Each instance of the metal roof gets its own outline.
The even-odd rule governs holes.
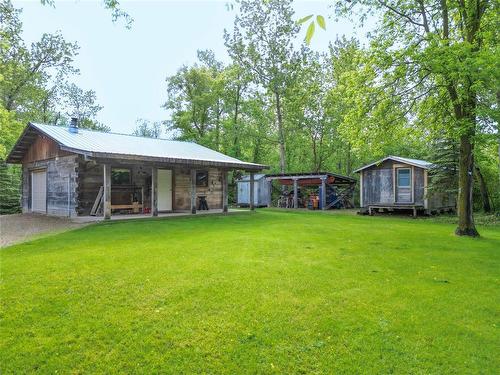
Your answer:
[[[94,157],[135,160],[148,160],[173,163],[198,163],[252,170],[262,170],[268,166],[252,163],[248,163],[223,154],[192,142],[175,141],[163,139],[151,138],[122,134],[101,132],[83,129],[78,129],[77,133],[70,132],[67,127],[63,127],[36,123],[29,123],[23,134],[15,145],[8,158],[8,162],[20,162],[19,156],[23,154],[19,148],[26,148],[30,142],[21,140],[33,129],[57,142],[63,150]]]
[[[375,162],[368,164],[357,169],[353,172],[358,172],[373,166],[378,165],[382,163],[387,160],[394,160],[403,163],[411,165],[425,169],[427,169],[431,168],[433,164],[429,162],[424,160],[408,158],[390,155],[386,157]]]

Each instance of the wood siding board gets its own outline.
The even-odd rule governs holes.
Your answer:
[[[204,169],[208,171],[208,186],[206,187],[196,186],[195,199],[195,207],[197,203],[197,196],[202,195],[206,196],[207,204],[210,209],[222,209],[223,194],[222,189],[222,170],[214,168]],[[190,168],[179,168],[174,169],[175,180],[176,182],[174,187],[175,207],[176,210],[191,210],[191,181]]]
[[[58,144],[49,138],[41,135],[39,135],[30,145],[27,150],[24,154],[22,162],[25,163],[32,163],[32,162],[45,160],[72,155],[72,153],[65,151],[61,150]]]
[[[425,199],[426,182],[426,178],[427,170],[417,167],[413,167],[414,179],[414,203],[417,205],[422,205],[426,206]]]
[[[424,208],[426,209],[430,208],[428,206],[428,170],[424,169],[423,171],[424,187],[423,191],[424,197]]]

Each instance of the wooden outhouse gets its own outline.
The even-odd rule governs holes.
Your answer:
[[[360,212],[371,214],[375,211],[411,210],[415,217],[419,211],[427,214],[447,210],[453,210],[455,206],[455,198],[452,194],[442,193],[433,193],[431,197],[428,193],[429,177],[429,171],[432,167],[432,163],[423,160],[413,159],[396,156],[388,156],[388,157],[364,166],[354,171],[360,174]]]

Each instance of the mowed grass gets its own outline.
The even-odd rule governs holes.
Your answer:
[[[1,296],[0,365],[2,374],[34,372],[47,373],[333,373],[490,374],[499,373],[500,227],[480,227],[481,239],[459,238],[453,235],[454,225],[424,220],[359,216],[313,212],[296,213],[263,210],[252,214],[98,224],[1,250]]]

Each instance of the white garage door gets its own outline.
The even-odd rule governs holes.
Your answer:
[[[46,213],[46,198],[47,194],[46,187],[46,171],[33,171],[31,176],[32,184],[31,188],[32,194],[31,200],[32,204],[32,211],[35,212]]]

